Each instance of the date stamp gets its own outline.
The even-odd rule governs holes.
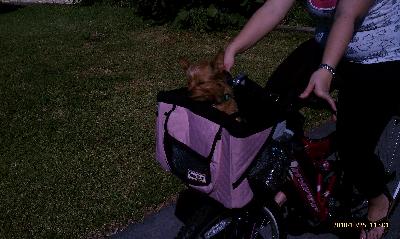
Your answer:
[[[334,222],[333,224],[334,228],[372,228],[379,227],[388,228],[389,226],[389,222],[378,222],[380,223],[374,222]]]

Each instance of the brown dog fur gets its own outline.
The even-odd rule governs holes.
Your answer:
[[[180,64],[187,75],[189,95],[191,99],[199,101],[208,101],[212,102],[214,107],[230,115],[237,112],[238,110],[236,102],[233,97],[233,90],[227,83],[225,77],[223,61],[224,53],[220,51],[215,58],[210,61],[204,60],[194,64],[190,63],[187,59],[181,59]]]

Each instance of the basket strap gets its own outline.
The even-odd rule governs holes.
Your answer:
[[[207,162],[211,162],[215,151],[217,142],[221,139],[222,131],[222,127],[220,126],[214,138],[211,148],[210,152],[207,157]],[[165,133],[171,135],[168,131],[168,126],[167,128],[168,122],[172,113],[176,108],[176,105],[174,104],[170,111],[166,112],[165,113],[166,118],[164,124],[164,129]]]
[[[166,117],[164,124],[164,131],[168,133],[169,135],[168,131],[167,124],[169,120],[170,116],[175,109],[176,109],[176,105],[174,104],[170,111],[164,113]]]
[[[217,132],[215,137],[214,138],[212,146],[210,153],[207,158],[210,163],[212,160],[212,158],[214,154],[217,142],[221,139],[222,127],[220,126]]]

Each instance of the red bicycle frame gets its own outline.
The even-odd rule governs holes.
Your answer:
[[[303,149],[300,154],[293,157],[289,170],[292,181],[297,191],[302,199],[306,204],[309,211],[318,221],[323,222],[328,218],[329,212],[329,200],[332,195],[333,190],[336,183],[337,176],[332,165],[332,161],[327,159],[336,149],[334,143],[335,133],[333,133],[321,139],[312,139],[305,137],[302,138]],[[315,178],[306,175],[302,166],[303,163],[312,164],[315,174],[312,174]]]

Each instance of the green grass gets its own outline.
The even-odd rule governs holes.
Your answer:
[[[0,232],[0,238],[84,238],[90,235],[101,235],[116,227],[125,225],[130,221],[140,221],[145,214],[172,197],[183,187],[174,177],[162,171],[155,161],[155,129],[156,95],[158,91],[182,86],[186,83],[178,62],[179,57],[186,56],[192,60],[211,57],[234,36],[237,32],[226,32],[202,34],[172,30],[168,26],[150,27],[134,16],[131,9],[95,7],[31,6],[12,12],[0,14]],[[238,57],[235,72],[243,71],[262,85],[272,71],[287,54],[310,35],[301,33],[274,32],[256,47]]]

